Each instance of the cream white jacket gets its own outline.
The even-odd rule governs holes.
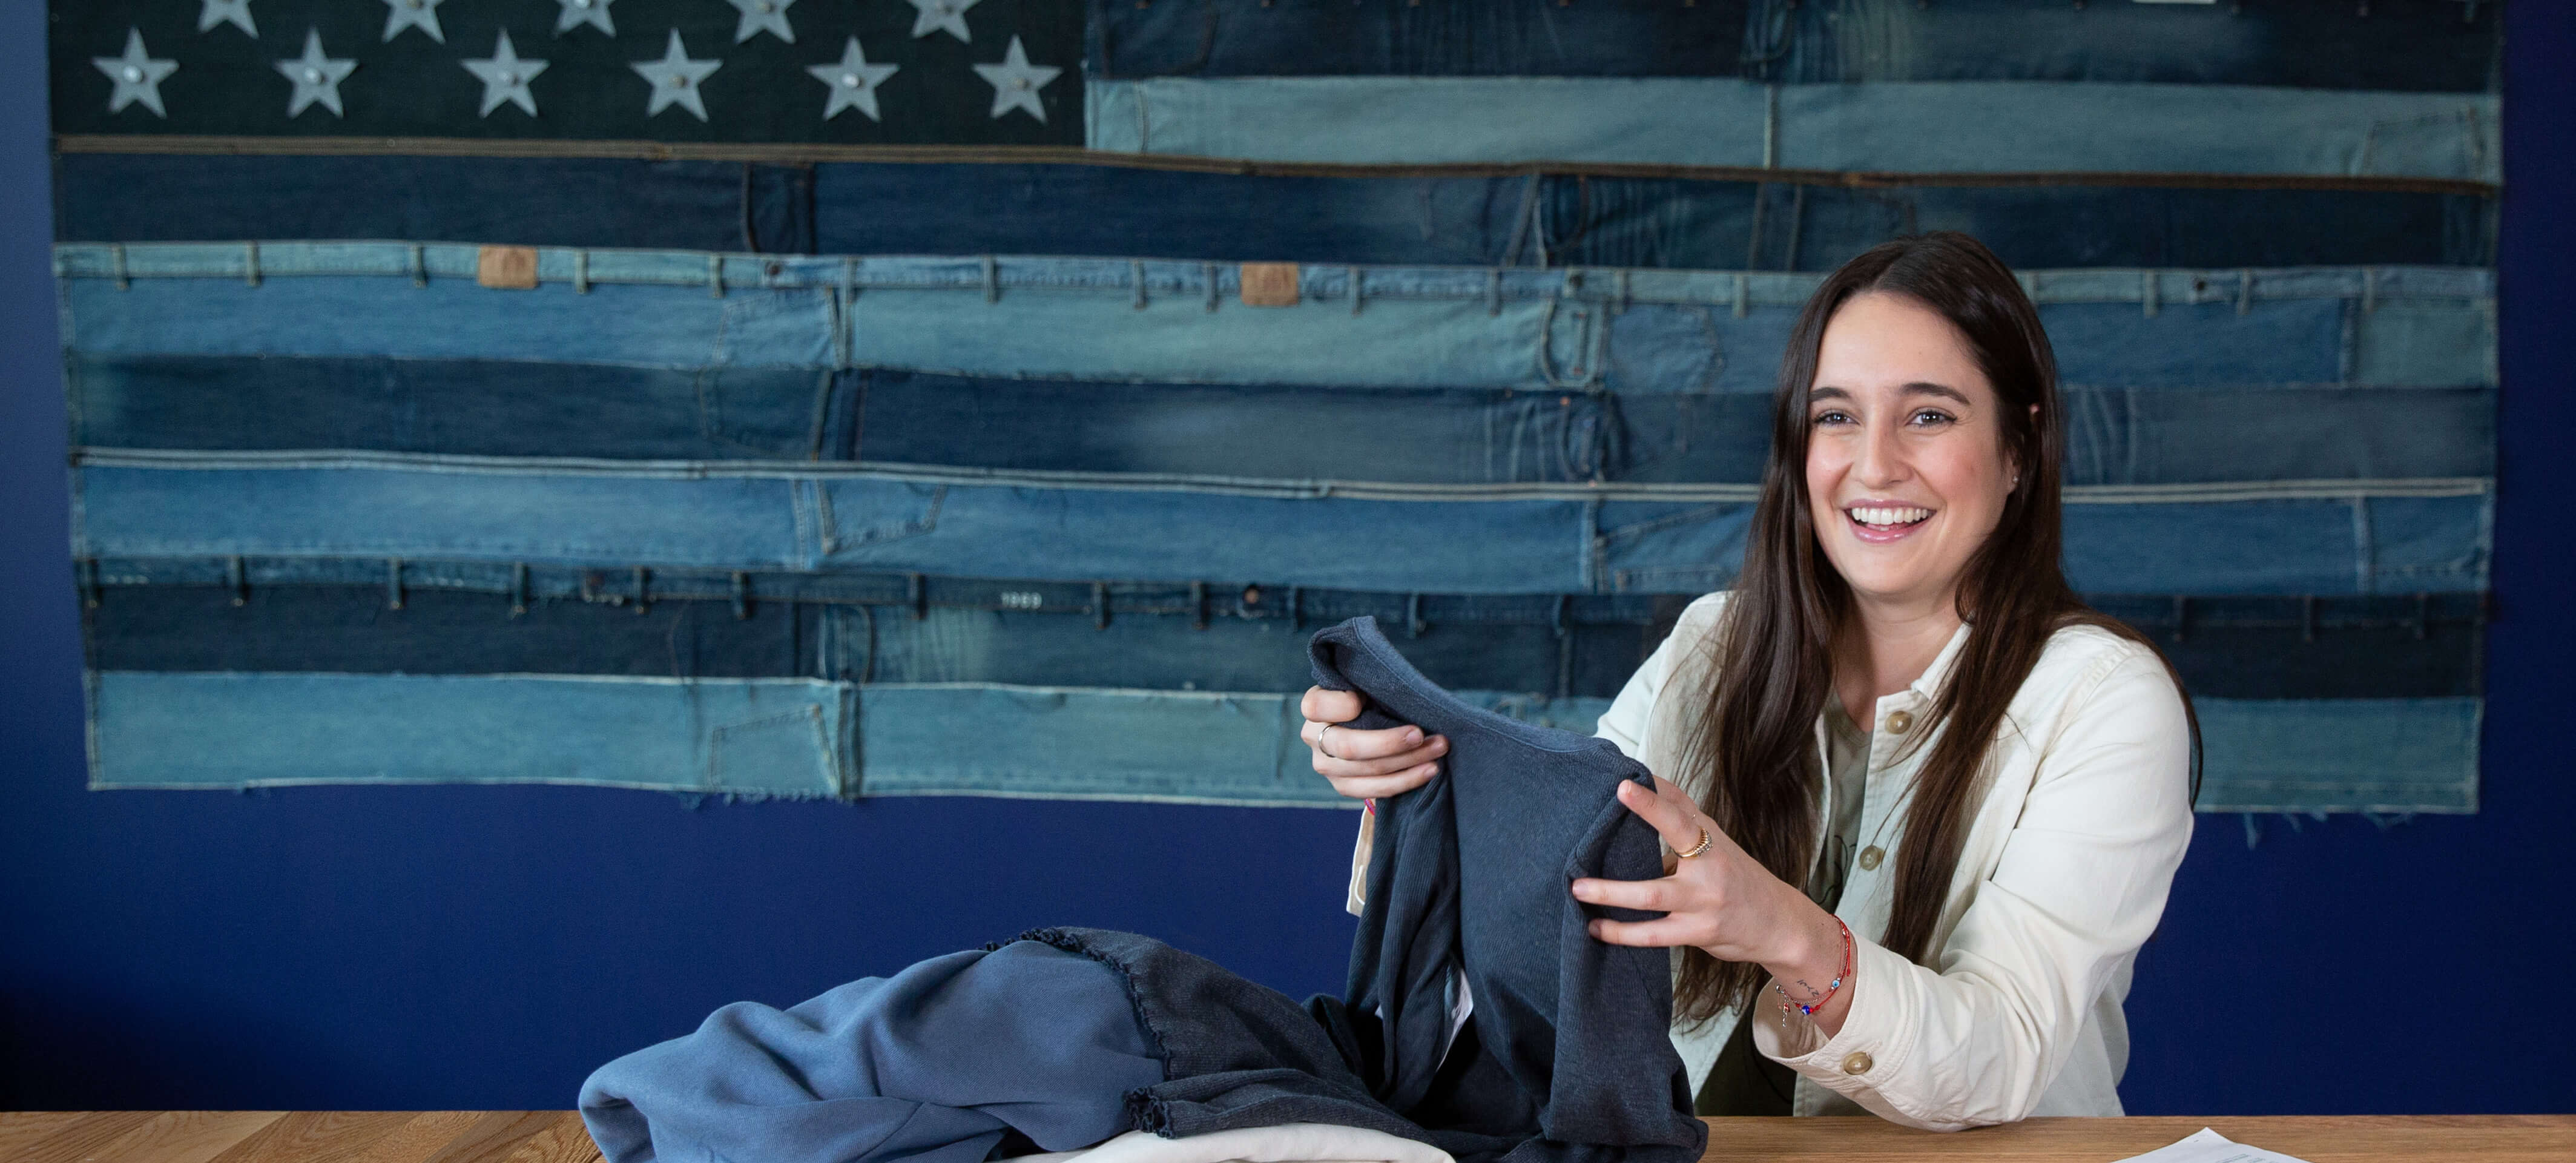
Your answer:
[[[1799,1115],[1872,1113],[1912,1127],[1947,1130],[2045,1115],[2117,1115],[2128,1046],[2123,1006],[2136,951],[2158,922],[2192,828],[2188,791],[2189,738],[2183,703],[2164,666],[2148,649],[2092,627],[2058,631],[2010,705],[1934,937],[1934,969],[1912,964],[1876,943],[1889,918],[1905,795],[1930,746],[1905,737],[1926,713],[1969,632],[1963,627],[1915,684],[1877,700],[1858,851],[1838,911],[1858,942],[1849,1009],[1841,1032],[1829,1040],[1803,1018],[1781,1019],[1776,1007],[1756,1004],[1755,1046],[1799,1073],[1794,1110]],[[1726,595],[1697,599],[1599,722],[1598,732],[1661,776],[1675,778],[1684,725],[1708,689],[1712,634]],[[1730,1012],[1673,1035],[1696,1092],[1741,1015]]]

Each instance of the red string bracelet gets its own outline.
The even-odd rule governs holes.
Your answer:
[[[1800,1003],[1790,1000],[1775,976],[1773,983],[1774,992],[1782,998],[1781,1011],[1784,1018],[1793,1007],[1803,1015],[1811,1017],[1819,1009],[1827,1004],[1851,974],[1854,968],[1855,946],[1847,925],[1839,917],[1835,917],[1843,939],[1845,953],[1841,968],[1825,991],[1810,1003]]]

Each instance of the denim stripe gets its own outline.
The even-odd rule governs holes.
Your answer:
[[[331,157],[63,153],[57,162],[56,231],[63,241],[128,242],[370,238],[531,245],[893,254],[1115,255],[1148,238],[1160,257],[1217,261],[1736,268],[1825,270],[1895,235],[1936,227],[1966,230],[2015,267],[2217,267],[2398,264],[2474,266],[2493,263],[2494,197],[2384,190],[1799,184],[1553,174],[1534,177],[1338,177],[1192,172],[1113,164],[830,163],[810,167],[575,158]]]
[[[2033,3],[2028,0],[1758,0],[1690,5],[1654,0],[1597,0],[1581,4],[1274,4],[1267,0],[1092,0],[1089,75],[1103,77],[1335,75],[1492,76],[1748,76],[1798,81],[2058,80],[2242,84],[2344,89],[2492,90],[2499,28],[2496,5],[2401,3],[2371,6],[2336,0],[2246,5]]]
[[[2204,738],[2204,778],[2198,806],[2203,811],[2338,811],[2472,813],[2478,808],[2478,745],[2483,701],[2469,698],[2247,701],[2205,698],[2196,703]]]
[[[1348,806],[1305,766],[1293,694],[1147,691],[984,684],[848,684],[787,680],[665,680],[599,677],[107,672],[91,675],[93,788],[231,788],[322,783],[566,783],[764,797],[967,794],[1327,807]],[[2207,746],[2203,811],[2474,811],[2478,699],[2254,700],[2203,699],[2200,706]],[[1518,717],[1584,730],[1608,702],[1461,691],[1467,701]]]
[[[812,168],[703,161],[385,156],[264,156],[63,153],[55,168],[55,228],[58,239],[119,242],[267,239],[400,239],[405,241],[805,253],[814,249]]]
[[[1961,81],[1770,86],[1728,78],[1439,78],[1327,76],[1089,81],[1088,147],[1098,150],[1321,163],[1596,162],[1925,173],[2149,172],[2422,178],[2493,183],[2502,180],[2496,97],[2487,94],[2344,91],[2206,85]]]
[[[1041,477],[681,464],[637,469],[538,460],[519,465],[379,456],[146,455],[92,455],[75,472],[75,552],[82,556],[302,555],[759,569],[905,570],[949,575],[1183,581],[1219,575],[1301,585],[1444,593],[1701,592],[1723,585],[1740,556],[1752,498],[1742,486],[1402,486],[1193,481],[1052,481]],[[2066,523],[2068,572],[2078,587],[2108,592],[2313,593],[2476,591],[2485,588],[2490,498],[2483,480],[2072,490]],[[1406,554],[1353,553],[1350,529],[1403,528],[1417,540]]]
[[[854,781],[851,732],[858,718],[850,689],[837,684],[788,679],[682,681],[522,675],[390,675],[102,672],[91,675],[92,787],[238,787],[330,783],[555,783],[805,798],[845,795]]]
[[[805,677],[875,683],[975,683],[1196,691],[1299,693],[1309,684],[1305,635],[1349,612],[1379,615],[1415,666],[1444,687],[1607,698],[1616,694],[1652,649],[1685,596],[1606,607],[1604,600],[1301,592],[1295,620],[1282,590],[1219,582],[1191,588],[1118,583],[1105,621],[1085,605],[1094,595],[1023,582],[925,579],[923,604],[911,605],[909,578],[850,579],[838,602],[737,596],[729,577],[651,569],[639,600],[633,575],[580,578],[537,567],[523,596],[506,566],[468,590],[454,564],[411,563],[396,607],[380,561],[340,562],[340,584],[283,581],[296,563],[252,558],[235,578],[230,562],[99,562],[102,577],[163,579],[107,585],[87,613],[89,665],[97,670],[397,673],[556,673],[683,678]],[[2328,699],[2478,696],[2483,622],[2475,594],[2358,598],[2096,597],[2095,605],[2152,635],[2197,697]],[[743,581],[742,594],[796,593],[798,579],[767,575]]]
[[[65,359],[76,446],[167,449],[348,449],[488,456],[626,459],[820,459],[1041,471],[1193,474],[1450,483],[1557,481],[1755,482],[1768,451],[1770,401],[1745,392],[1706,397],[1471,389],[1353,389],[968,378],[885,370],[826,373],[796,369],[645,369],[583,364],[398,359],[73,355]],[[2067,480],[2075,485],[2492,476],[2494,391],[2489,388],[2389,389],[2326,387],[2067,389]]]
[[[1347,386],[1769,393],[1787,331],[1819,276],[1792,273],[1304,267],[1298,306],[1244,307],[1234,266],[1123,259],[790,258],[669,252],[540,251],[538,289],[496,292],[472,283],[476,251],[440,243],[59,245],[67,347],[87,354],[264,355],[543,360],[680,368],[869,366],[973,376]],[[2451,387],[2494,383],[2493,273],[2482,269],[2394,267],[2219,271],[2038,270],[2025,275],[2054,338],[2068,382],[2106,387],[2284,383]]]

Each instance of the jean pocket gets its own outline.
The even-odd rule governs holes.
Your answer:
[[[695,371],[695,388],[703,437],[713,445],[764,457],[819,459],[834,377],[830,372],[797,373],[709,367]]]
[[[949,487],[893,481],[857,481],[815,482],[813,514],[819,551],[826,556],[926,535],[935,530]]]

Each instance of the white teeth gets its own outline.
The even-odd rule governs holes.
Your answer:
[[[1914,523],[1927,519],[1931,514],[1930,510],[1917,507],[1857,507],[1847,511],[1853,519],[1862,523],[1877,526],[1885,526]]]

